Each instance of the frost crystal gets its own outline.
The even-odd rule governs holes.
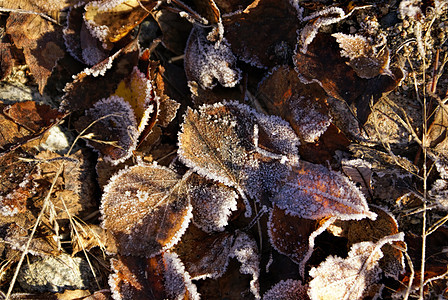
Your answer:
[[[189,80],[198,82],[202,87],[211,89],[217,84],[213,81],[216,79],[223,87],[233,87],[238,83],[241,78],[241,70],[235,67],[236,63],[236,58],[232,52],[228,43],[224,37],[221,41],[213,44],[206,39],[205,32],[202,28],[194,27],[189,38],[185,55],[185,71]]]
[[[392,75],[392,73],[389,69],[389,53],[388,49],[383,47],[385,44],[371,45],[366,38],[360,35],[352,35],[340,33],[331,34],[335,37],[341,48],[341,56],[351,59],[349,63],[359,77],[368,79],[383,74],[387,74]],[[382,50],[377,51],[377,47]],[[385,39],[382,43],[386,43]]]
[[[404,233],[400,233],[394,235],[388,236],[380,240],[376,243],[370,242],[362,242],[353,245],[346,259],[338,257],[330,256],[316,268],[312,268],[309,273],[313,279],[309,284],[309,289],[308,294],[312,300],[319,299],[347,299],[345,300],[363,299],[363,293],[366,288],[378,281],[381,270],[377,264],[383,255],[381,248],[383,245],[398,241],[404,241]]]
[[[272,202],[290,214],[304,218],[313,219],[319,219],[334,216],[342,220],[348,220],[353,219],[358,220],[367,217],[375,220],[376,214],[370,212],[366,201],[359,189],[346,177],[340,173],[330,170],[323,166],[304,162],[301,162],[301,166],[294,168],[288,180],[281,188],[277,195],[273,197]]]

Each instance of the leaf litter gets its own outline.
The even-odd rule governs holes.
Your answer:
[[[212,0],[188,2],[172,1],[105,0],[82,2],[3,1],[0,37],[2,88],[0,119],[0,247],[2,258],[0,283],[7,299],[22,291],[40,295],[16,279],[26,256],[57,257],[68,253],[86,261],[97,285],[85,294],[122,299],[148,298],[187,299],[212,298],[277,299],[361,299],[367,297],[446,297],[446,257],[430,248],[443,249],[446,217],[447,166],[446,139],[447,44],[447,5],[440,1],[424,2],[419,1],[336,3],[330,6],[318,1],[230,1]],[[35,101],[12,103],[2,90],[19,79],[51,101],[43,104]],[[55,135],[55,127],[63,138],[74,135],[69,147],[50,150],[43,144]]]

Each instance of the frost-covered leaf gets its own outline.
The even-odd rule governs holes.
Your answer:
[[[156,165],[139,164],[123,170],[114,175],[104,190],[101,207],[103,218],[102,226],[113,234],[118,247],[118,252],[123,255],[136,255],[150,257],[155,255],[177,243],[185,231],[192,216],[192,207],[184,190],[184,181],[174,172],[169,169]]]
[[[288,66],[275,67],[266,78],[261,83],[259,87],[259,93],[263,103],[268,107],[269,112],[280,116],[289,122],[297,134],[303,140],[308,143],[315,142],[327,129],[331,121],[328,110],[324,105],[327,97],[321,87],[316,84],[305,85],[299,79],[294,69]]]
[[[345,176],[338,172],[330,170],[323,166],[305,162],[301,162],[299,167],[294,167],[287,181],[280,189],[278,193],[271,201],[280,208],[283,209],[289,214],[303,218],[314,219],[320,219],[328,217],[334,217],[344,220],[359,220],[367,217],[373,219],[377,216],[375,213],[370,212],[366,201],[360,190]]]
[[[289,280],[283,280],[279,282],[270,288],[263,296],[263,300],[299,300],[297,299],[305,300],[309,299],[307,292],[308,287],[302,284],[300,280],[287,279]]]
[[[305,54],[308,50],[308,46],[311,44],[318,33],[320,28],[324,26],[340,22],[350,16],[355,10],[364,7],[351,6],[350,12],[346,13],[342,8],[335,6],[331,6],[319,11],[317,11],[303,18],[301,21],[306,21],[308,22],[302,30],[300,31],[299,44],[301,48],[300,51]]]
[[[63,30],[63,38],[68,52],[77,60],[90,66],[93,66],[107,58],[110,50],[102,48],[102,43],[91,34],[86,25],[83,18],[85,4],[81,2],[69,9],[67,17],[66,25]]]
[[[352,35],[340,33],[336,33],[331,35],[335,37],[341,49],[341,56],[346,57],[350,59],[349,63],[359,77],[368,79],[383,74],[391,74],[389,67],[389,50],[382,45],[371,45],[365,37],[360,35]]]
[[[236,66],[236,58],[233,54],[226,40],[224,39],[215,43],[208,41],[206,36],[206,32],[202,27],[195,26],[192,30],[186,46],[184,62],[185,72],[188,80],[198,82],[203,88],[213,88],[216,84],[216,79],[223,87],[233,87],[238,83],[241,78],[241,71]]]
[[[177,255],[171,252],[164,252],[152,258],[144,258],[133,256],[120,256],[119,259],[112,259],[111,263],[114,273],[109,276],[109,283],[112,293],[114,299],[130,300],[137,299],[168,299],[177,300],[184,299],[197,300],[200,298],[195,285],[191,282],[191,278]]]
[[[348,226],[346,235],[349,247],[356,243],[366,241],[376,241],[390,235],[398,234],[398,223],[392,214],[378,207],[372,207],[371,210],[378,215],[377,216],[376,220],[365,219],[357,221],[349,221],[344,226]],[[393,241],[390,246],[389,244],[383,246],[382,251],[384,255],[379,262],[379,265],[386,276],[392,277],[398,280],[398,276],[404,271],[404,257],[401,251],[393,247],[393,245],[399,248],[406,249],[406,244],[402,241]]]
[[[131,156],[137,145],[137,140],[139,136],[138,125],[131,105],[122,98],[118,96],[113,96],[99,101],[91,108],[85,111],[85,115],[76,122],[76,126],[80,131],[84,131],[83,137],[87,139],[88,145],[99,151],[107,161],[116,164],[124,161]]]
[[[62,36],[62,29],[51,22],[39,16],[31,14],[11,13],[7,21],[6,27],[6,31],[11,37],[16,47],[23,49],[26,62],[30,69],[39,86],[39,92],[43,93],[44,89],[56,63],[63,57],[65,53],[64,44]]]
[[[385,245],[397,241],[404,241],[404,234],[401,233],[385,237],[376,242],[362,242],[353,245],[346,259],[338,257],[330,256],[316,268],[310,269],[310,276],[313,277],[309,284],[308,294],[312,300],[321,299],[363,299],[364,291],[370,286],[378,282],[381,271],[378,262],[383,255],[381,248]]]
[[[296,11],[289,1],[267,0],[253,1],[250,5],[241,7],[240,13],[229,14],[223,16],[223,22],[225,30],[225,36],[228,40],[231,46],[232,50],[241,60],[254,66],[264,68],[273,66],[277,63],[283,64],[288,63],[296,43],[297,36],[296,32],[299,27],[297,20]],[[237,4],[242,5],[241,1]],[[221,4],[217,1],[218,6]]]
[[[89,2],[85,7],[84,19],[87,27],[92,35],[104,43],[110,42],[112,43],[118,41],[139,24],[148,16],[150,12],[156,5],[158,1],[138,0],[103,0]]]
[[[237,201],[238,195],[234,189],[221,184],[217,184],[214,182],[194,174],[192,174],[188,182],[189,187],[188,192],[193,209],[193,223],[206,232],[223,231],[228,222],[231,213],[237,209]]]
[[[260,295],[259,286],[259,279],[260,275],[259,262],[260,258],[258,253],[258,249],[256,241],[251,237],[245,233],[241,232],[237,232],[235,238],[231,252],[229,257],[234,257],[241,264],[240,271],[243,274],[248,274],[252,276],[252,280],[250,282],[250,290],[255,297],[255,299],[261,299]]]
[[[318,228],[318,222],[315,220],[299,218],[300,217],[289,215],[283,210],[274,205],[270,212],[268,224],[268,233],[270,242],[274,249],[292,259],[294,262],[299,263],[305,258],[310,247],[309,239],[311,234]]]
[[[225,231],[223,232],[207,233],[199,229],[195,226],[189,226],[181,241],[176,245],[174,250],[180,257],[190,275],[194,279],[201,279],[210,278],[215,279],[220,277],[226,272],[234,239],[234,235]]]
[[[297,164],[297,147],[299,140],[293,131],[286,122],[275,116],[266,116],[258,113],[248,106],[234,102],[224,102],[213,105],[204,105],[197,112],[188,108],[179,138],[179,156],[184,163],[195,171],[209,179],[215,180],[231,187],[235,187],[242,195],[245,191],[256,198],[264,187],[259,183],[264,182],[269,183],[273,188],[286,174],[289,168],[280,162],[263,164],[256,158],[272,159],[272,155],[284,163]],[[250,206],[246,203],[247,215],[250,215]]]

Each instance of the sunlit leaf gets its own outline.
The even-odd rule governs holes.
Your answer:
[[[278,207],[284,209],[287,213],[292,215],[310,219],[320,219],[328,217],[335,217],[339,219],[346,220],[352,219],[357,220],[367,217],[373,219],[377,216],[375,213],[370,212],[366,201],[360,190],[346,177],[340,173],[330,170],[324,166],[301,162],[299,167],[294,167],[287,182],[281,188],[279,192],[272,200]]]
[[[316,268],[310,269],[310,275],[314,278],[310,281],[308,294],[312,300],[319,299],[363,299],[364,291],[370,286],[378,282],[381,271],[378,262],[383,255],[381,248],[385,245],[397,241],[403,241],[405,235],[402,233],[383,238],[377,242],[362,242],[353,245],[346,259],[330,256]]]
[[[156,6],[157,2],[155,1],[141,0],[105,0],[101,1],[92,1],[85,6],[84,20],[92,35],[97,38],[102,42],[115,42],[119,40],[127,34],[131,30],[139,24],[149,15],[150,11]]]
[[[263,115],[258,113],[249,107],[235,102],[226,102],[213,105],[204,105],[197,111],[188,109],[186,113],[182,127],[182,131],[179,135],[179,153],[181,160],[198,173],[208,178],[236,188],[242,195],[245,191],[256,198],[264,187],[259,183],[266,182],[273,186],[277,182],[281,181],[289,168],[279,162],[268,164],[260,163],[257,157],[269,159],[277,158],[284,163],[297,164],[297,146],[299,142],[298,138],[286,122],[277,117]],[[250,216],[250,207],[246,202],[246,214]],[[259,188],[249,185],[258,182]],[[277,154],[272,155],[271,151]]]
[[[185,231],[192,216],[192,207],[184,190],[183,182],[176,173],[166,168],[156,165],[139,164],[123,170],[112,177],[109,184],[104,189],[101,208],[103,219],[103,227],[112,233],[117,244],[119,253],[123,255],[134,255],[150,257],[155,255],[177,243]]]

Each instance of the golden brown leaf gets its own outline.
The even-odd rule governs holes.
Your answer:
[[[109,183],[104,189],[101,208],[103,219],[103,227],[112,233],[118,248],[118,252],[123,255],[134,255],[150,257],[158,254],[176,244],[185,231],[192,217],[192,208],[184,189],[184,184],[177,174],[169,169],[154,164],[152,165],[139,164],[120,171],[112,177]]]
[[[23,49],[26,61],[31,71],[39,86],[39,92],[43,93],[45,87],[54,67],[59,59],[65,55],[64,44],[62,37],[62,29],[54,24],[37,15],[27,14],[12,13],[7,20],[6,31],[10,36],[16,47]]]

